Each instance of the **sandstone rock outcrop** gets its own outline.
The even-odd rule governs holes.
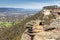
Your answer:
[[[22,39],[20,40],[32,40],[32,39],[35,40],[60,40],[60,32],[59,27],[60,29],[59,25],[60,27],[60,22],[59,24],[60,20],[56,19],[52,20],[54,21],[50,20],[52,21],[50,25],[44,25],[43,22],[42,22],[39,20],[34,20],[26,24],[26,29],[22,36]],[[31,35],[33,38],[31,39]]]
[[[59,31],[56,31],[54,27],[52,27],[48,26],[50,27],[45,30],[43,29],[47,26],[44,27],[44,26],[41,21],[37,20],[38,21],[34,20],[36,21],[32,21],[28,23],[27,23],[25,32],[23,34],[21,40],[57,40],[60,36],[60,35]],[[54,29],[53,30],[53,28],[54,28]],[[49,30],[48,31],[48,29],[49,29]],[[52,30],[51,31],[51,29],[52,29]],[[46,32],[46,30],[47,30],[47,31]],[[31,37],[32,37],[32,38],[31,39]]]
[[[56,7],[53,9],[52,10],[49,6],[49,8],[45,8],[47,9],[42,13],[44,14],[42,22],[41,20],[34,20],[27,23],[26,23],[25,27],[26,29],[24,33],[22,35],[21,40],[60,40],[60,8]],[[50,21],[50,25],[47,25],[43,23],[44,21],[44,17],[45,19],[49,19],[49,17],[48,16],[51,15],[55,16],[55,19],[51,19]],[[54,13],[55,13],[55,14],[54,15]]]
[[[42,20],[34,20],[26,24],[26,29],[22,36],[22,39],[20,40],[32,40],[30,39],[35,40],[36,40],[35,37],[36,34],[40,32],[41,32],[42,35],[43,29],[42,25],[43,27],[43,25],[41,21]],[[30,37],[34,36],[33,37],[33,38]],[[40,25],[41,25],[41,26],[40,27]],[[28,38],[27,39],[27,37],[28,37]]]

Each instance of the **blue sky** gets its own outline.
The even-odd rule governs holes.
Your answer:
[[[0,7],[10,7],[15,8],[19,8],[32,9],[40,9],[44,6],[52,5],[56,5],[60,6],[59,3],[60,5],[60,0],[0,0]]]

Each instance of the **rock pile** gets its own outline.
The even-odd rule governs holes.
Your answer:
[[[57,31],[55,30],[55,26],[53,26],[53,25],[55,21],[53,22],[49,25],[45,25],[39,20],[34,20],[36,21],[32,21],[26,24],[26,31],[23,33],[22,38],[21,40],[57,40],[60,36],[60,35],[59,31]],[[58,22],[58,21],[57,20],[57,22]],[[51,26],[51,27],[50,28],[50,26]],[[56,27],[57,27],[57,26],[56,25]],[[32,38],[31,39],[31,37],[32,37]]]
[[[59,28],[60,24],[60,20],[59,19],[57,20],[58,19],[55,19],[51,20],[51,21],[50,25],[44,25],[42,21],[40,20],[34,20],[30,22],[29,21],[26,25],[26,29],[22,36],[21,40],[60,40],[60,30],[58,30],[60,27]]]
[[[38,33],[39,35],[40,31],[42,36],[43,29],[42,25],[43,27],[43,22],[42,24],[41,20],[34,20],[32,21],[27,23],[26,25],[26,29],[22,36],[21,40],[36,40],[35,37],[37,37],[38,39],[37,35]],[[41,26],[40,27],[40,25],[41,25]],[[27,37],[28,37],[28,38],[27,39]],[[41,39],[39,39],[39,40],[40,40]]]

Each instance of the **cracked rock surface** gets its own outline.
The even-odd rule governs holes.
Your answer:
[[[40,24],[41,22],[40,20],[35,20],[28,23],[26,27],[27,27],[24,33],[23,33],[23,35],[22,35],[21,40],[60,40],[60,20],[59,19],[56,20],[55,18],[54,20],[51,20],[51,22],[50,25],[43,25],[43,24]],[[40,24],[40,25],[39,24]],[[28,31],[29,30],[29,31]]]

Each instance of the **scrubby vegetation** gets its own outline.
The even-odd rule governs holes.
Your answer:
[[[0,40],[20,40],[21,36],[21,35],[25,29],[24,30],[24,25],[28,22],[32,20],[38,19],[36,18],[40,16],[40,12],[38,16],[37,14],[33,16],[31,16],[29,17],[19,23],[18,23],[14,25],[13,26],[13,27],[8,28],[10,27],[4,29],[3,32],[0,33]]]

